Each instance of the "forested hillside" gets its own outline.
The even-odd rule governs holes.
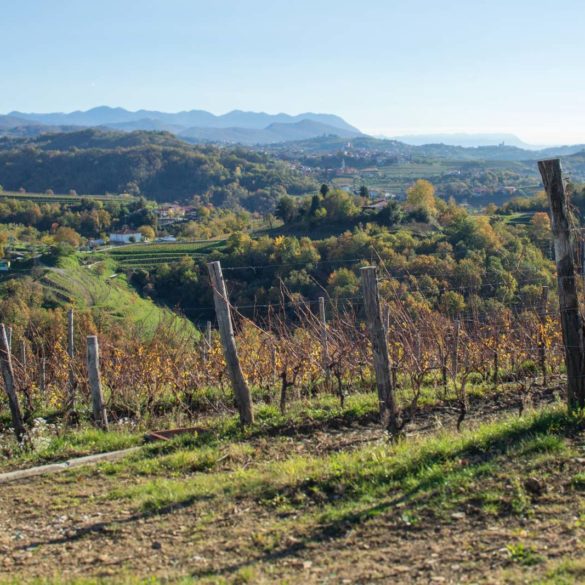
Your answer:
[[[251,211],[271,211],[279,197],[286,193],[301,194],[315,188],[313,182],[292,169],[287,163],[274,160],[266,155],[241,149],[191,146],[164,132],[106,132],[98,130],[84,130],[79,132],[46,135],[33,139],[5,139],[0,142],[0,184],[6,190],[14,190],[67,192],[71,190],[92,194],[129,192],[162,201],[188,200],[196,195],[205,197],[216,206],[231,206],[239,204]]]

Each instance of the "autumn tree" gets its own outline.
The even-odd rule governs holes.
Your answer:
[[[61,226],[55,231],[54,238],[57,243],[66,243],[76,248],[81,245],[81,236],[73,229],[69,227]]]
[[[552,236],[550,219],[547,213],[543,212],[536,212],[532,217],[529,226],[529,233],[534,242],[542,249],[546,247],[550,244]]]
[[[145,240],[153,240],[156,236],[155,230],[151,226],[147,225],[143,225],[138,228],[138,231],[142,236]]]
[[[434,217],[437,213],[437,205],[435,195],[435,187],[427,180],[423,179],[419,179],[407,189],[406,207],[408,211],[415,212],[421,212],[426,214],[430,217]]]

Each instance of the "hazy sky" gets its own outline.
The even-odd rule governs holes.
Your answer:
[[[67,111],[105,105],[165,110],[206,109],[218,114],[234,109],[296,113],[311,111],[337,113],[366,132],[390,135],[435,132],[512,132],[533,143],[585,142],[585,1],[579,0],[352,0],[85,0],[0,0],[0,111]]]

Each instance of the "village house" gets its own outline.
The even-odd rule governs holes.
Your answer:
[[[143,240],[142,234],[138,231],[127,229],[119,231],[110,233],[109,237],[110,241],[110,244],[127,244],[137,242],[139,242]]]

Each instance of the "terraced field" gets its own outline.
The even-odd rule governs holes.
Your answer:
[[[166,263],[175,263],[180,261],[183,257],[198,258],[203,257],[215,250],[220,250],[223,246],[226,240],[201,240],[188,242],[172,243],[158,243],[129,245],[111,249],[108,253],[117,263],[120,268],[151,268]]]
[[[0,194],[0,201],[9,199],[27,201],[33,201],[36,203],[74,203],[79,202],[81,198],[103,201],[118,201],[123,200],[127,201],[135,199],[130,196],[106,195],[75,195],[55,194],[53,195],[41,193],[32,193],[6,192],[2,191]]]
[[[167,309],[159,307],[150,301],[139,296],[127,283],[124,276],[107,273],[100,275],[92,267],[69,267],[54,269],[47,272],[40,281],[44,288],[51,293],[57,302],[75,305],[77,312],[89,311],[98,314],[106,314],[113,319],[120,319],[129,318],[134,322],[140,324],[146,338],[154,333],[163,320],[179,330],[184,330],[197,337],[198,333],[191,322]]]

